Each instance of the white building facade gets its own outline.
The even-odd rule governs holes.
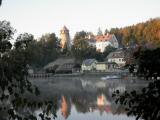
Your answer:
[[[81,67],[83,73],[83,71],[92,71],[96,69],[96,65],[97,61],[94,59],[87,59],[85,60],[84,60]]]
[[[115,48],[118,48],[119,46],[118,40],[116,38],[114,34],[108,34],[106,35],[98,35],[93,37],[92,35],[92,37],[88,37],[88,41],[89,45],[94,46],[92,47],[96,47],[96,50],[100,52],[104,52],[106,47],[110,45],[111,46]]]
[[[96,44],[96,50],[100,52],[104,52],[106,47],[110,45],[111,46],[113,45],[108,41],[97,41]]]

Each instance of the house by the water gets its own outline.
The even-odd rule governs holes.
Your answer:
[[[125,66],[126,62],[125,57],[125,53],[123,49],[118,49],[120,50],[117,50],[113,52],[112,52],[107,56],[106,60],[109,62],[115,62],[118,66],[120,68],[124,66]]]
[[[61,57],[59,58],[54,61],[49,63],[43,68],[46,72],[50,72],[58,74],[61,73],[69,73],[80,72],[81,68],[80,64],[76,62],[77,61],[73,58],[69,57]]]

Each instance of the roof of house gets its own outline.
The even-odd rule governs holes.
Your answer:
[[[56,70],[57,71],[59,71],[64,70],[62,71],[66,70],[64,71],[72,70],[74,68],[75,64],[73,63],[66,63],[64,64],[59,66]]]
[[[108,34],[106,35],[101,35],[93,36],[88,38],[88,42],[105,42],[109,41],[110,42],[117,41],[117,40],[114,34]]]
[[[106,61],[102,62],[98,62],[95,64],[117,64],[115,62],[111,62]]]
[[[107,57],[107,59],[112,58],[124,58],[125,55],[123,50],[118,50],[114,52],[111,52]]]
[[[89,66],[95,62],[97,62],[97,60],[95,59],[87,59],[85,60],[84,60],[82,64],[86,66]]]
[[[101,42],[110,41],[108,40],[112,39],[112,35],[99,35],[95,36],[96,43],[97,42]]]
[[[45,66],[44,65],[44,69],[47,69],[55,66],[56,65],[62,65],[68,63],[75,63],[75,59],[73,58],[66,57],[63,57],[59,58],[54,61],[49,63]]]

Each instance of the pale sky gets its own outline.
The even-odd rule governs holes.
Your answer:
[[[32,34],[36,37],[40,37],[42,34],[55,32],[58,37],[59,35],[59,31],[65,24],[69,30],[72,37],[74,36],[75,32],[83,30],[92,32],[96,34],[99,27],[103,30],[103,33],[106,28],[108,29],[116,27],[122,27],[134,24],[145,21],[151,18],[160,17],[160,0],[3,0],[2,5],[0,8],[0,20],[5,20],[10,21],[12,26],[17,30],[17,34],[27,32]]]

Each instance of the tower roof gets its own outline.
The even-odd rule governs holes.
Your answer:
[[[62,29],[63,30],[67,31],[66,30],[68,31],[68,28],[64,25]]]

